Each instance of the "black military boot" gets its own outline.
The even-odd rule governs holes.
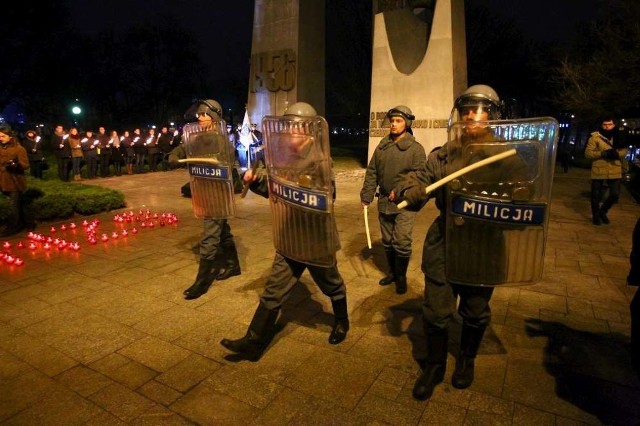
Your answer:
[[[395,260],[396,282],[396,294],[405,294],[407,291],[407,281],[406,274],[408,267],[410,257],[404,256],[396,256]]]
[[[266,308],[261,302],[258,306],[245,336],[236,340],[222,339],[220,344],[229,350],[240,355],[244,358],[251,361],[258,361],[261,357],[271,341],[275,332],[275,325],[279,309],[271,310]]]
[[[389,267],[390,271],[388,275],[384,277],[379,281],[379,285],[384,286],[388,285],[392,283],[396,280],[395,273],[395,263],[396,254],[395,250],[391,249],[385,249],[385,253]]]
[[[241,273],[237,250],[234,242],[232,241],[223,245],[223,251],[226,258],[226,262],[224,267],[220,271],[216,278],[219,281],[227,279],[231,277],[240,275]]]
[[[475,359],[486,328],[487,327],[476,327],[466,324],[464,324],[462,329],[460,351],[452,378],[452,384],[455,388],[462,389],[468,388],[472,383],[474,379],[474,369]]]
[[[331,300],[334,313],[334,325],[328,340],[331,345],[339,344],[346,338],[350,325],[348,317],[347,304],[347,300],[345,296],[344,298],[337,300]]]
[[[215,264],[214,260],[202,259],[200,259],[199,267],[195,282],[187,289],[182,293],[185,295],[185,299],[189,300],[198,298],[207,292],[214,279],[213,270]]]
[[[600,213],[600,209],[598,203],[594,203],[593,200],[591,204],[592,216],[592,220],[594,225],[601,225],[602,223],[602,219]]]
[[[426,334],[426,341],[428,353],[427,357],[427,361],[420,376],[415,383],[413,390],[413,398],[420,400],[425,400],[431,397],[436,386],[443,381],[446,369],[447,350],[448,340],[448,330],[431,331]]]

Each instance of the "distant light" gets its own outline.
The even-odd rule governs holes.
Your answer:
[[[575,115],[573,114],[572,113],[571,118],[575,118]]]
[[[71,110],[73,114],[78,115],[82,113],[82,109],[78,106],[73,106]]]

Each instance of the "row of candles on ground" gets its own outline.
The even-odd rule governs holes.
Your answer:
[[[140,222],[140,228],[155,228],[155,219],[161,227],[166,224],[174,224],[178,222],[177,216],[172,213],[151,213],[148,209],[144,213],[141,209],[136,217],[132,211],[121,214],[116,214],[113,219],[116,224]],[[33,232],[28,232],[27,237],[30,241],[26,244],[20,240],[15,247],[21,249],[27,248],[31,250],[36,250],[40,246],[47,251],[55,247],[60,251],[67,249],[78,252],[80,249],[80,245],[77,241],[70,242],[62,238],[56,238]],[[90,221],[85,220],[81,223],[87,235],[87,241],[91,244],[95,245],[99,241],[106,242],[138,233],[138,229],[134,226],[130,231],[123,229],[111,232],[110,237],[108,233],[102,233],[99,238],[97,230],[100,222],[97,218]],[[21,266],[24,262],[22,258],[12,255],[10,252],[6,251],[0,254],[0,263],[3,262],[9,265]],[[49,231],[53,234],[57,232],[77,229],[77,225],[72,222],[67,225],[63,224],[57,229],[52,226]],[[10,250],[12,246],[9,241],[5,241],[2,245],[3,250]]]

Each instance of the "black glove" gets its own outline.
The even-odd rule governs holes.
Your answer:
[[[411,206],[416,207],[420,207],[424,202],[428,198],[424,188],[420,186],[416,185],[408,188],[402,194],[401,201],[397,197],[395,202],[405,201]]]
[[[609,149],[602,151],[601,155],[603,159],[608,159],[612,160],[619,159],[619,154],[617,150],[615,149]]]
[[[11,173],[19,174],[23,172],[24,171],[22,167],[18,161],[16,160],[11,160],[6,162],[5,161],[4,165],[7,171]]]

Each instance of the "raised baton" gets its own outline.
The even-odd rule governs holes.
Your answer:
[[[509,150],[489,157],[465,167],[441,179],[425,188],[425,193],[427,194],[444,185],[454,179],[471,171],[476,169],[501,160],[503,159],[517,154],[516,149],[511,149]],[[409,204],[405,201],[400,202],[397,208],[402,209],[404,208]]]

